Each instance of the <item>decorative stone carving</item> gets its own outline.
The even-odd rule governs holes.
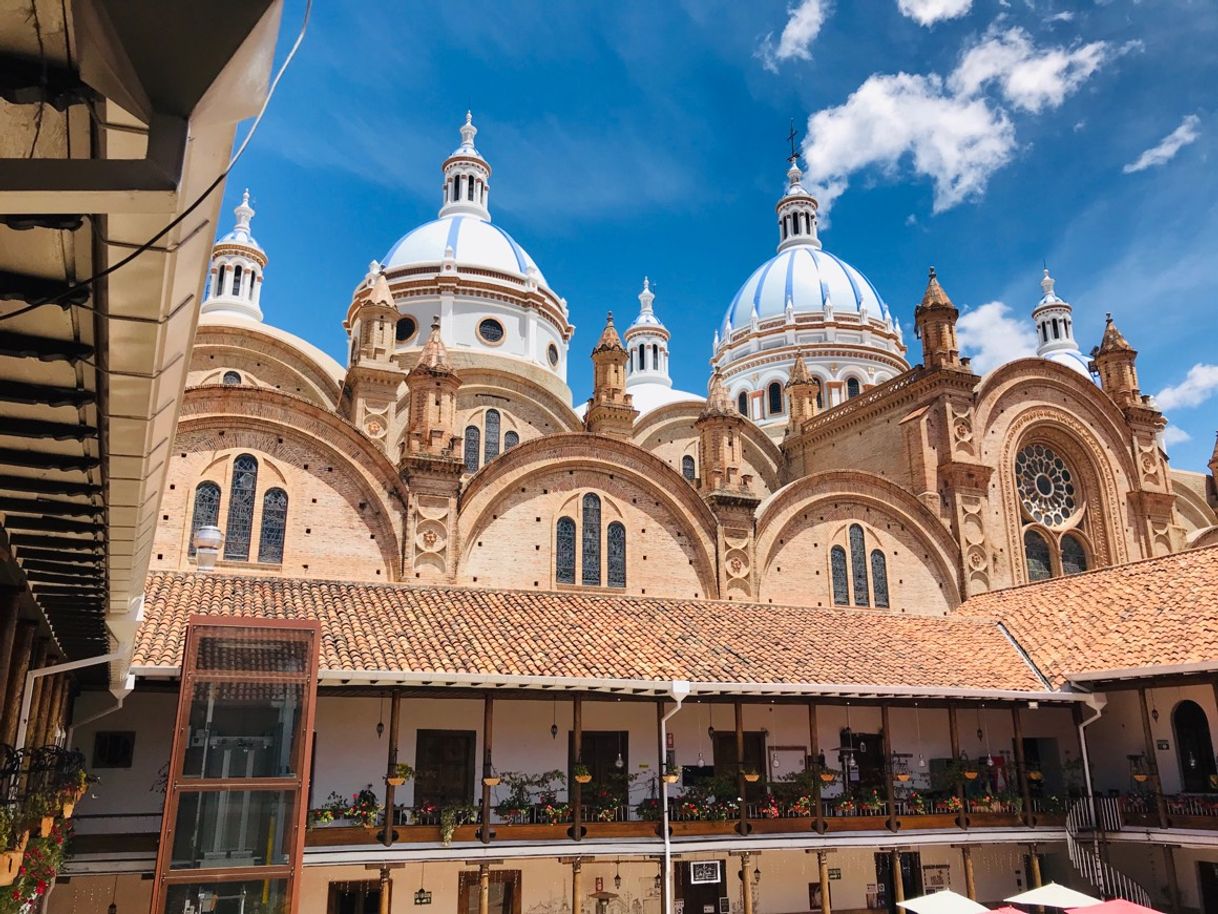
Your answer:
[[[415,580],[433,580],[446,578],[449,573],[449,531],[452,520],[452,501],[449,497],[416,493],[411,500],[412,552],[411,561]]]

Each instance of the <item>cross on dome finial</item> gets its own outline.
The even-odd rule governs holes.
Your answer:
[[[1043,272],[1043,277],[1041,281],[1041,287],[1045,296],[1054,294],[1055,281],[1050,274],[1049,269],[1045,265]]]
[[[474,149],[474,139],[477,133],[477,129],[472,122],[472,111],[467,110],[465,122],[460,129],[460,133],[462,138],[462,148]]]
[[[241,203],[233,209],[234,214],[237,218],[236,228],[241,229],[248,229],[252,218],[255,214],[255,210],[250,206],[250,193],[247,187],[243,192]]]
[[[638,296],[642,314],[651,314],[653,310],[653,304],[655,297],[654,293],[651,291],[650,286],[649,278],[645,276],[643,282],[643,287]]]

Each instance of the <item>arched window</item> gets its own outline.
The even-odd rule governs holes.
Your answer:
[[[248,561],[252,534],[252,519],[257,482],[258,466],[256,458],[249,454],[241,454],[234,461],[230,494],[230,504],[224,548],[224,559],[236,561]]]
[[[885,608],[889,606],[889,597],[888,582],[886,570],[886,557],[881,550],[876,549],[871,551],[871,564],[872,578],[875,606]]]
[[[1057,318],[1053,318],[1052,321],[1053,335],[1054,339],[1059,339],[1060,337],[1059,321]]]
[[[464,461],[466,471],[470,473],[476,472],[479,467],[480,444],[481,436],[480,430],[475,426],[470,425],[465,429],[464,438]]]
[[[846,554],[843,547],[836,545],[830,549],[830,555],[833,597],[833,602],[837,605],[849,605],[847,578],[847,569]]]
[[[576,554],[575,550],[576,524],[572,518],[564,516],[558,519],[556,530],[556,582],[570,584],[575,584]]]
[[[241,265],[235,265],[233,273],[232,294],[235,296],[240,296],[241,292],[241,287],[243,276],[243,270]]]
[[[1200,705],[1191,700],[1184,700],[1177,705],[1172,714],[1172,722],[1181,774],[1181,786],[1186,793],[1211,793],[1215,790],[1211,780],[1215,773],[1214,748],[1206,715]]]
[[[474,179],[471,175],[467,180],[467,200],[472,201],[475,199],[475,183]]]
[[[1049,547],[1047,542],[1043,536],[1037,532],[1029,529],[1024,532],[1024,540],[1025,556],[1028,568],[1028,575],[1029,581],[1036,581],[1048,579],[1052,576]]]
[[[660,370],[658,344],[652,344],[652,370]]]
[[[247,290],[247,298],[252,300],[254,296],[255,283],[257,276],[251,269],[250,274],[250,281]]]
[[[596,494],[588,493],[583,496],[582,505],[582,571],[581,580],[584,585],[601,585],[601,500]]]
[[[646,348],[644,343],[640,343],[638,349],[638,368],[641,372],[646,369],[645,358]]]
[[[749,412],[748,405],[748,397],[747,392],[742,392],[738,395],[737,402],[738,411],[743,415],[748,416]]]
[[[847,380],[847,398],[853,398],[859,396],[861,389],[859,379],[852,377]]]
[[[783,396],[782,385],[777,382],[772,382],[768,387],[768,409],[770,415],[777,415],[783,413]]]
[[[288,499],[287,493],[281,488],[272,488],[267,490],[263,497],[263,505],[259,543],[258,559],[260,563],[281,563],[283,559]]]
[[[1080,540],[1075,536],[1068,534],[1061,538],[1061,561],[1063,574],[1068,575],[1080,573],[1087,570],[1087,560],[1085,548]]]
[[[499,455],[500,449],[500,438],[501,416],[498,410],[488,409],[485,415],[485,421],[484,462],[489,462]]]
[[[222,378],[222,384],[226,386],[236,386],[241,384],[242,380],[241,376],[237,371],[225,371]]]
[[[619,522],[613,522],[608,525],[606,537],[607,559],[607,586],[624,588],[626,584],[626,533],[624,525]]]
[[[868,606],[870,602],[867,575],[865,541],[864,532],[861,526],[853,523],[848,530],[852,576],[852,581],[854,592],[854,603],[858,606]]]
[[[822,390],[822,388],[818,381],[816,389],[816,396],[815,398],[817,409],[824,409],[824,404]]]
[[[224,289],[225,277],[227,268],[224,266],[220,266],[216,275],[216,280],[212,292],[213,295],[218,297],[223,295],[225,291]]]
[[[692,483],[696,477],[695,462],[693,457],[689,455],[682,456],[681,467],[681,471],[684,478]]]
[[[216,526],[218,522],[221,493],[220,486],[213,482],[205,481],[197,486],[195,492],[190,539],[188,546],[188,554],[192,556],[196,553],[195,537],[199,529],[204,526]]]
[[[510,431],[505,432],[503,440],[504,444],[504,451],[509,450],[518,445],[520,440],[517,432],[509,430]]]

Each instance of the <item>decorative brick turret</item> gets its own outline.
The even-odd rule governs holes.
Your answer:
[[[1100,345],[1092,351],[1092,366],[1099,375],[1102,389],[1122,408],[1139,404],[1141,397],[1136,369],[1137,353],[1120,332],[1110,312],[1106,317],[1106,326]]]
[[[345,324],[350,337],[349,364],[345,381],[341,412],[392,455],[392,432],[395,426],[394,408],[402,378],[400,368],[393,362],[395,326],[399,313],[383,269],[374,261],[368,275],[356,294]]]
[[[923,364],[928,368],[965,369],[969,360],[960,358],[956,329],[959,313],[938,281],[935,268],[931,266],[927,286],[920,304],[915,308],[915,323],[917,335],[922,340]]]
[[[819,383],[808,371],[802,353],[797,356],[785,388],[788,400],[788,426],[785,434],[789,437],[799,434],[804,421],[815,416],[818,411],[817,404],[817,397],[819,393]]]
[[[417,455],[455,461],[460,466],[459,444],[460,437],[457,431],[456,400],[461,381],[448,359],[448,353],[441,339],[439,317],[434,317],[430,335],[421,351],[419,360],[406,377],[409,394],[409,412],[407,428],[402,447],[403,459]]]
[[[721,492],[747,494],[751,491],[752,476],[744,471],[742,434],[747,421],[732,402],[722,377],[717,371],[711,380],[709,395],[695,424],[695,429],[699,437],[700,489],[705,496]]]
[[[593,395],[589,402],[584,422],[586,430],[593,433],[622,438],[630,438],[637,413],[632,404],[632,396],[626,392],[627,366],[629,355],[623,345],[614,325],[612,312],[608,312],[606,324],[597,345],[592,352],[594,367],[594,382]]]

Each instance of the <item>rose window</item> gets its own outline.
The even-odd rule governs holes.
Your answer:
[[[1063,525],[1076,509],[1076,491],[1071,471],[1062,459],[1050,448],[1041,444],[1033,444],[1020,451],[1015,460],[1015,471],[1017,491],[1024,509],[1033,520],[1044,525],[1054,527]]]

